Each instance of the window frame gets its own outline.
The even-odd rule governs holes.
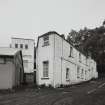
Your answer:
[[[69,57],[73,57],[73,48],[74,47],[70,46],[70,53]]]
[[[70,69],[68,68],[66,68],[66,80],[69,80],[70,73]]]
[[[80,68],[81,67],[77,66],[77,78],[80,78]]]
[[[25,49],[28,49],[28,44],[25,44]]]
[[[20,44],[20,48],[23,49],[23,44]]]
[[[43,46],[48,46],[49,44],[49,35],[45,35],[47,36],[43,36]]]
[[[49,61],[47,60],[45,61],[43,61],[43,78],[49,78]]]
[[[81,79],[84,79],[84,69],[81,69]]]
[[[18,48],[18,44],[16,42],[15,44],[15,48]]]
[[[80,52],[79,54],[79,62],[81,62],[82,58],[80,57],[82,57]]]

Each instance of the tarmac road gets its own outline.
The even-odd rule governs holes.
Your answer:
[[[102,80],[100,79],[96,80],[94,80],[84,83],[78,85],[74,85],[68,88],[63,88],[53,89],[45,88],[41,89],[29,88],[22,89],[12,93],[0,93],[0,105],[105,105],[105,79]]]

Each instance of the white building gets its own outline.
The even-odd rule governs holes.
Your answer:
[[[19,86],[22,82],[23,83],[24,78],[23,74],[24,76],[24,70],[22,56],[22,52],[19,50],[14,49],[10,48],[6,48],[0,47],[0,89],[11,89],[11,88]]]
[[[34,44],[35,46],[35,41],[32,39],[17,38],[12,37],[11,41],[12,39],[11,46],[13,48],[22,50],[23,60],[24,65],[24,69],[25,73],[30,73],[34,72],[34,60],[35,62],[34,57],[34,46],[35,48]]]
[[[36,56],[37,76],[37,84],[39,85],[46,84],[44,85],[49,85],[49,84],[53,86],[53,87],[57,87],[61,85],[61,84],[66,85],[78,83],[83,81],[87,81],[93,78],[97,78],[98,76],[98,74],[96,68],[96,63],[91,57],[87,57],[84,55],[71,45],[63,38],[57,33],[53,31],[51,32],[46,33],[43,35],[38,37],[37,47]]]
[[[35,41],[32,39],[17,38],[12,37],[14,38],[10,39],[12,40],[11,45],[12,48],[19,49],[22,51],[23,61],[24,67],[24,71],[25,75],[24,76],[26,77],[24,77],[26,81],[26,82],[31,83],[29,82],[34,82],[34,76],[35,64],[34,66],[35,62],[35,50],[34,52],[35,48]]]

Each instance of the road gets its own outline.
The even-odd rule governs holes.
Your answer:
[[[15,92],[10,93],[6,92],[4,93],[0,93],[0,105],[105,105],[105,79],[101,80],[101,79],[97,80],[94,80],[84,83],[78,85],[74,85],[68,88],[61,88],[53,89],[47,88],[37,89],[33,87],[31,88],[27,88],[19,90],[18,90]]]

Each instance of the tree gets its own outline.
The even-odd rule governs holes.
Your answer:
[[[105,24],[105,20],[104,20],[102,25],[104,26]]]
[[[72,29],[70,33],[69,33],[67,37],[67,41],[72,44],[75,45],[76,41],[76,38],[78,34],[78,32],[76,32],[76,31]]]
[[[70,43],[72,42],[74,46],[84,53],[86,56],[88,51],[90,53],[91,53],[92,58],[95,60],[96,60],[98,66],[96,67],[98,67],[98,71],[102,73],[105,72],[105,29],[104,24],[105,26],[105,21],[104,21],[102,26],[97,27],[93,29],[89,29],[85,27],[84,29],[80,29],[78,32],[74,30],[70,30],[72,31],[68,34],[67,39]]]

